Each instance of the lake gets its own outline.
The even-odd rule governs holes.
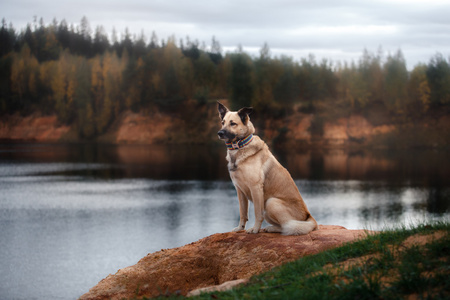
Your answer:
[[[2,143],[0,149],[0,299],[76,299],[109,274],[114,274],[117,270],[134,264],[146,254],[168,248],[178,247],[215,233],[228,231],[237,226],[239,219],[238,200],[226,168],[225,147],[205,146],[147,146],[80,144],[73,145],[16,143]],[[351,229],[367,228],[377,230],[432,220],[450,220],[450,161],[448,152],[428,150],[384,151],[305,150],[291,153],[275,152],[281,163],[290,171],[312,214],[320,224],[341,225]],[[255,218],[250,208],[250,225]]]

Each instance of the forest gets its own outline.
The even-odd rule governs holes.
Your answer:
[[[78,26],[70,25],[64,20],[45,24],[43,20],[35,21],[19,31],[3,19],[0,31],[0,115],[19,113],[25,115],[38,111],[43,114],[56,115],[61,123],[75,126],[81,139],[91,139],[104,133],[122,112],[129,110],[150,114],[156,111],[175,115],[182,114],[187,106],[204,107],[219,99],[229,99],[232,109],[250,105],[267,118],[283,118],[296,112],[328,114],[335,117],[358,113],[364,115],[375,109],[392,122],[408,122],[450,112],[450,60],[438,53],[427,62],[418,64],[409,72],[401,50],[385,56],[381,49],[373,53],[364,49],[358,61],[348,62],[317,61],[312,54],[298,62],[287,56],[272,57],[268,43],[262,45],[259,55],[251,56],[238,45],[235,51],[224,53],[218,40],[213,36],[209,46],[187,37],[178,40],[173,36],[160,40],[154,31],[149,39],[144,34],[133,35],[127,30],[118,37],[117,32],[113,31],[110,38],[101,25],[92,31],[87,18],[83,18]],[[190,115],[187,121],[196,122]]]

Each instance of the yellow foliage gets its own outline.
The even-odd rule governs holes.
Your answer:
[[[430,99],[430,93],[431,93],[427,78],[424,75],[424,78],[420,81],[419,86],[419,98],[422,104],[423,108],[423,112],[426,112],[429,108],[431,102]]]
[[[26,93],[33,96],[36,96],[37,90],[37,77],[39,73],[39,63],[35,57],[31,53],[29,48],[26,44],[22,49],[22,50],[18,55],[17,53],[13,55],[13,61],[11,69],[11,75],[12,91],[18,94],[20,102]]]
[[[426,74],[427,65],[417,65],[411,73],[410,77],[409,90],[410,95],[413,101],[421,105],[423,113],[426,113],[430,107],[431,101],[431,91],[428,80]]]

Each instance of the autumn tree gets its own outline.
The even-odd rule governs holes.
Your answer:
[[[411,101],[410,106],[410,112],[415,113],[425,113],[429,110],[431,101],[430,95],[431,91],[426,72],[427,72],[427,66],[423,64],[419,64],[412,70],[408,84],[408,96]]]
[[[46,114],[56,114],[61,122],[76,127],[81,138],[94,138],[104,133],[121,112],[128,109],[138,112],[150,113],[156,110],[164,110],[176,113],[201,108],[214,99],[229,98],[233,109],[245,106],[254,106],[262,113],[274,118],[286,115],[298,108],[303,112],[327,113],[338,108],[339,114],[352,112],[367,113],[376,107],[378,113],[389,115],[401,114],[405,117],[397,120],[409,120],[411,116],[418,117],[432,114],[443,108],[448,109],[450,102],[450,62],[438,53],[427,65],[420,64],[409,73],[401,50],[384,58],[381,49],[374,53],[364,50],[360,59],[353,63],[336,65],[327,60],[318,61],[311,55],[298,61],[286,56],[272,57],[267,42],[261,47],[259,56],[249,56],[240,45],[236,52],[223,54],[219,41],[213,36],[210,48],[203,42],[185,37],[177,46],[174,36],[159,41],[154,31],[148,41],[143,32],[136,37],[127,30],[119,36],[114,29],[111,44],[102,26],[98,26],[93,33],[87,20],[84,16],[79,25],[69,24],[64,20],[46,25],[42,19],[36,19],[18,34],[3,20],[0,32],[0,112],[5,113],[41,111]]]
[[[37,89],[39,69],[39,61],[32,55],[28,45],[24,45],[20,53],[14,54],[11,69],[11,87],[12,91],[15,95],[15,106],[25,111],[29,110],[37,99]]]
[[[75,57],[75,63],[76,67],[75,72],[75,76],[76,84],[73,98],[77,112],[76,124],[78,131],[80,137],[89,139],[94,137],[96,134],[95,118],[94,113],[93,103],[91,95],[91,67],[87,59],[82,57]]]
[[[338,76],[339,81],[335,78],[335,88],[334,92],[339,99],[342,99],[343,103],[353,109],[360,110],[367,109],[368,106],[379,103],[383,104],[383,90],[384,76],[381,63],[382,57],[382,53],[380,49],[376,55],[371,53],[365,49],[362,56],[357,63],[352,62],[350,65],[346,64],[337,69],[335,76]],[[330,94],[333,95],[333,90]]]
[[[142,58],[136,59],[132,57],[129,59],[126,67],[123,74],[124,78],[123,83],[123,87],[126,92],[125,95],[125,107],[134,111],[137,111],[139,107],[139,103],[141,102],[141,94],[143,90],[144,84],[143,80],[144,80],[143,72],[144,64]]]
[[[360,109],[365,107],[370,101],[371,93],[369,87],[368,82],[364,80],[359,69],[352,63],[351,67],[345,68],[341,73],[341,83],[344,101],[353,109],[356,108]]]
[[[64,123],[69,124],[75,119],[76,115],[74,99],[75,88],[77,83],[76,81],[75,72],[76,67],[74,63],[73,58],[66,50],[60,57],[58,61],[49,61],[41,64],[40,71],[40,81],[47,83],[48,92],[43,100],[45,100],[46,106],[54,109],[60,121]]]

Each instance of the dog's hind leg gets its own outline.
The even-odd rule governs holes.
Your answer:
[[[263,232],[272,233],[280,233],[282,232],[282,228],[279,223],[278,219],[276,218],[278,210],[277,207],[277,203],[278,199],[273,198],[266,200],[264,218],[270,225],[266,227],[262,230]]]
[[[282,231],[282,227],[274,225],[269,225],[271,226],[268,226],[262,229],[263,232],[270,233],[281,233]]]
[[[266,221],[274,225],[266,228],[265,232],[280,232],[284,235],[302,235],[307,234],[313,230],[317,227],[317,223],[311,216],[305,221],[300,221],[296,219],[291,210],[286,207],[280,199],[275,198],[271,198],[267,200],[265,210],[266,210],[265,217]]]

